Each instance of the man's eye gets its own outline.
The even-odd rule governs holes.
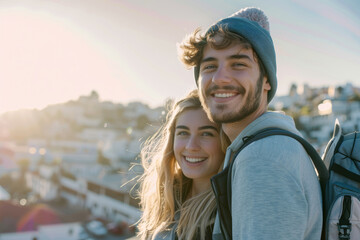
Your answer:
[[[202,71],[211,70],[216,68],[216,65],[210,64],[208,65],[206,65],[202,67]]]
[[[236,67],[241,67],[246,65],[243,63],[234,63],[233,66]]]

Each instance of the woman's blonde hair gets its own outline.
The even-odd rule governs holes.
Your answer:
[[[140,193],[140,203],[143,214],[138,225],[139,231],[138,235],[143,239],[152,239],[155,235],[172,227],[171,225],[175,222],[175,215],[178,210],[181,214],[178,220],[178,225],[176,231],[179,239],[193,239],[199,236],[204,240],[207,228],[214,223],[216,205],[215,198],[210,188],[206,191],[187,200],[187,196],[191,188],[192,180],[185,177],[175,159],[173,149],[173,144],[176,120],[180,114],[189,109],[198,109],[202,107],[198,95],[197,90],[193,90],[183,99],[177,102],[168,113],[165,124],[149,139],[145,143],[141,153],[142,164],[144,168],[144,173],[141,178]],[[221,131],[222,147],[224,152],[229,143],[228,139]]]

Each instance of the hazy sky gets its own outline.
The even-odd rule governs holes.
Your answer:
[[[270,31],[274,41],[277,55],[278,75],[278,95],[286,94],[291,83],[307,83],[311,86],[336,85],[351,82],[360,86],[360,1],[356,0],[248,0],[240,1],[228,0],[222,1],[200,0],[34,0],[0,0],[0,113],[23,108],[42,108],[48,105],[77,99],[81,95],[86,95],[95,89],[99,94],[101,99],[124,103],[138,100],[153,106],[160,106],[168,98],[179,98],[195,87],[192,70],[187,70],[178,59],[176,44],[198,27],[205,28],[218,20],[231,14],[241,8],[249,6],[260,7],[267,15],[270,21]]]

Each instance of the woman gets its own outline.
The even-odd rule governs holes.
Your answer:
[[[144,172],[142,179],[140,194],[143,214],[138,226],[140,239],[211,239],[212,227],[214,223],[216,208],[216,202],[211,189],[210,178],[221,170],[224,157],[224,151],[228,143],[228,139],[222,135],[220,126],[210,121],[203,110],[196,89],[185,98],[177,102],[167,116],[166,122],[160,130],[151,138],[147,141],[141,153]]]

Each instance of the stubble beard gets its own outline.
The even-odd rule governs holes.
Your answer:
[[[240,109],[236,109],[232,110],[225,104],[217,104],[214,111],[211,110],[207,101],[205,99],[209,97],[209,93],[204,95],[204,93],[200,94],[200,99],[205,111],[208,115],[209,119],[216,123],[232,123],[240,121],[244,119],[256,111],[259,107],[261,102],[261,97],[263,80],[263,76],[261,73],[257,81],[255,92],[251,89],[248,93],[243,105]],[[243,95],[245,93],[240,93]]]

